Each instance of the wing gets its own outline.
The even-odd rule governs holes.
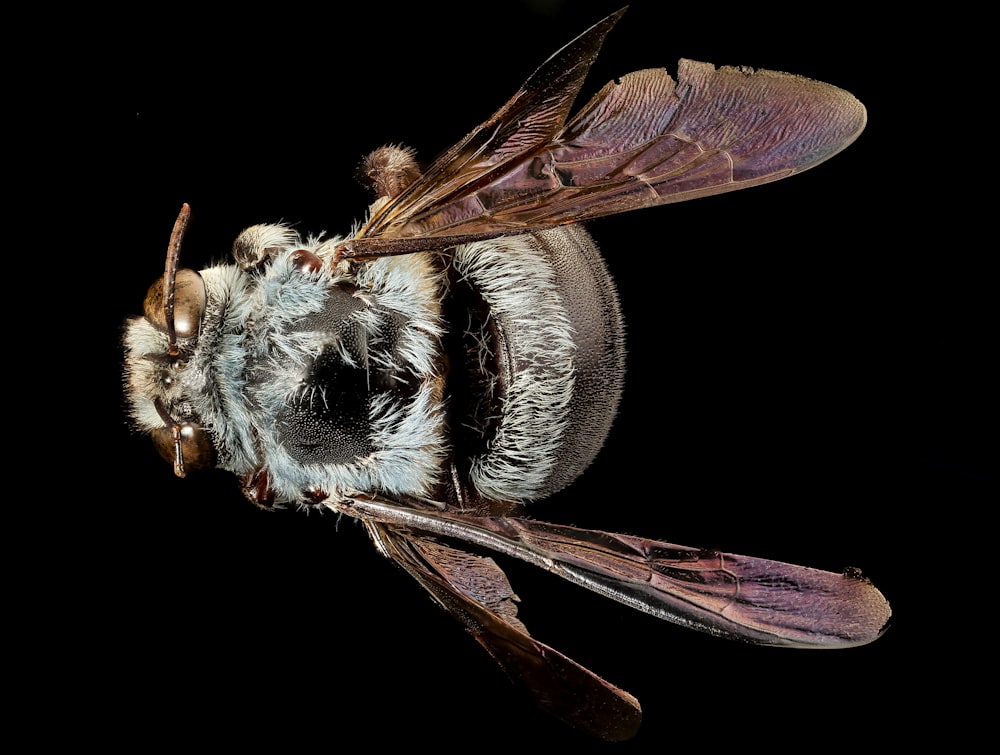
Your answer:
[[[789,74],[680,60],[677,82],[663,69],[638,70],[608,84],[577,114],[567,122],[568,113],[606,36],[624,11],[620,11],[592,27],[545,62],[500,110],[430,165],[424,174],[376,212],[341,250],[346,257],[371,256],[447,246],[464,240],[527,232],[651,206],[717,194],[773,181],[815,166],[850,144],[865,127],[866,111],[856,97],[834,86]]]
[[[405,507],[385,498],[360,496],[326,505],[360,519],[468,542],[529,562],[600,594],[663,619],[715,635],[767,645],[813,648],[849,647],[870,643],[886,630],[891,614],[889,604],[877,589],[853,569],[840,574],[775,561],[682,546],[635,537],[511,518],[474,516]]]
[[[574,727],[608,741],[621,741],[635,736],[641,721],[641,708],[634,697],[607,682],[552,648],[532,638],[516,616],[515,597],[503,572],[492,559],[467,553],[431,539],[415,537],[413,533],[368,522],[368,530],[381,551],[398,563],[426,589],[442,607],[459,620],[496,661],[508,676],[539,708]]]

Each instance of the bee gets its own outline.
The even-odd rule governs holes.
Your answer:
[[[478,641],[543,710],[604,740],[626,740],[638,730],[642,712],[636,699],[532,636],[517,615],[516,594],[490,552],[518,558],[655,617],[725,638],[778,647],[849,647],[869,643],[883,634],[892,613],[883,595],[854,568],[835,573],[779,562],[529,519],[530,503],[549,497],[577,479],[599,453],[615,418],[625,375],[624,323],[614,282],[581,221],[761,185],[816,166],[852,143],[866,126],[864,105],[842,89],[793,75],[680,60],[676,81],[663,69],[636,71],[606,85],[574,116],[569,111],[606,36],[622,15],[622,10],[599,22],[549,58],[495,114],[422,170],[407,147],[385,146],[364,159],[359,173],[376,195],[365,218],[347,238],[302,237],[287,225],[254,225],[237,236],[232,263],[195,271],[177,267],[190,210],[185,204],[171,233],[164,275],[148,291],[142,316],[126,322],[125,377],[132,418],[179,475],[214,466],[236,474],[246,498],[262,508],[289,506],[329,511],[361,521],[378,550],[405,570]]]

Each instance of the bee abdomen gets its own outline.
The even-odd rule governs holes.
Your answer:
[[[594,459],[609,431],[619,403],[625,371],[624,328],[615,286],[591,238],[580,227],[570,226],[537,234],[470,244],[456,250],[453,264],[459,280],[468,284],[474,294],[457,292],[463,303],[455,311],[469,314],[464,351],[466,390],[454,423],[458,468],[467,469],[468,483],[478,496],[500,501],[528,501],[543,498],[571,483]]]

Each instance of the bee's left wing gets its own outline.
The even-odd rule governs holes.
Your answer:
[[[851,647],[872,642],[886,630],[891,614],[890,606],[880,591],[853,569],[837,573],[765,559],[671,544],[632,536],[588,530],[523,519],[469,515],[410,507],[376,496],[358,496],[326,504],[333,509],[371,523],[384,524],[471,543],[531,563],[604,596],[671,622],[716,635],[766,645],[813,648]]]
[[[472,239],[527,232],[650,206],[716,194],[777,180],[818,164],[850,144],[866,125],[866,109],[852,94],[833,86],[786,73],[723,67],[681,59],[676,82],[664,69],[639,70],[608,84],[572,119],[565,121],[586,74],[620,12],[601,21],[547,60],[497,113],[431,164],[423,175],[376,211],[355,236],[340,245],[344,257],[362,257],[444,247]]]
[[[406,530],[367,521],[368,531],[381,551],[405,569],[486,649],[513,682],[529,695],[538,707],[568,724],[605,740],[620,741],[634,736],[642,720],[639,702],[630,694],[612,685],[552,648],[532,638],[516,615],[515,596],[504,573],[491,558],[467,553],[430,538],[418,536]]]

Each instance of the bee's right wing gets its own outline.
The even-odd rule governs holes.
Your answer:
[[[340,253],[349,258],[443,248],[472,239],[535,231],[630,210],[726,192],[777,180],[818,164],[850,144],[866,126],[866,108],[851,94],[834,86],[785,73],[724,67],[681,59],[676,82],[664,69],[638,70],[608,84],[574,117],[565,120],[588,70],[620,12],[601,21],[548,59],[501,109],[430,165],[422,176],[377,210],[353,238],[341,243]]]

